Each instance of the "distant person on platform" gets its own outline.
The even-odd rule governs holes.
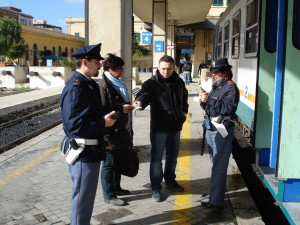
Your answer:
[[[183,192],[184,188],[175,181],[176,176],[175,172],[176,168],[180,142],[180,134],[188,112],[188,92],[183,81],[176,72],[174,72],[175,65],[174,60],[171,56],[165,55],[159,61],[158,69],[154,75],[143,84],[141,89],[137,96],[133,105],[140,106],[144,109],[150,104],[151,108],[151,123],[150,131],[151,151],[150,176],[152,191],[152,197],[156,202],[161,201],[161,192],[162,187],[161,183],[164,178],[165,182],[165,185],[169,188],[175,191]],[[162,160],[164,153],[166,150],[166,158],[164,171],[162,165]]]
[[[201,63],[198,68],[198,72],[200,75],[201,77],[201,69],[205,69],[208,68],[203,59],[201,62]]]
[[[186,58],[182,56],[180,59],[179,64],[179,69],[178,73],[181,74],[183,72],[182,69],[183,66],[186,62]]]
[[[182,70],[183,72],[183,77],[186,85],[189,85],[190,82],[192,82],[191,71],[192,73],[192,65],[190,61],[187,61],[183,66]]]
[[[100,60],[104,59],[100,55],[101,44],[95,45],[85,46],[80,48],[71,55],[76,58],[77,69],[64,88],[60,100],[62,114],[63,128],[66,135],[62,142],[61,149],[66,157],[66,159],[69,164],[69,171],[73,182],[71,206],[71,225],[85,225],[90,224],[98,182],[100,166],[100,162],[103,158],[102,147],[99,140],[104,136],[105,127],[111,127],[117,120],[110,118],[117,111],[122,111],[126,113],[130,112],[130,107],[122,105],[113,109],[104,109],[101,104],[99,86],[91,77],[97,77],[101,66]],[[78,158],[74,157],[78,154]]]

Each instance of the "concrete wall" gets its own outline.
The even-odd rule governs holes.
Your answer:
[[[64,86],[67,81],[69,80],[72,75],[72,72],[70,68],[64,67],[29,67],[29,70],[30,88],[36,88],[41,89],[50,88],[58,86]]]
[[[193,60],[193,65],[192,76],[194,77],[199,77],[198,68],[202,60],[206,61],[206,52],[210,52],[212,55],[213,51],[213,50],[214,30],[196,30],[195,33],[195,45],[194,50],[191,56],[191,60]]]
[[[12,66],[7,66],[5,67],[0,67],[0,87],[12,88],[16,88],[18,83],[26,83],[27,81],[26,73],[25,68]]]
[[[104,56],[108,53],[114,53],[119,56],[125,61],[124,74],[121,79],[126,83],[127,90],[131,91],[132,87],[131,81],[132,75],[132,6],[132,2],[128,0],[89,0],[87,9],[88,21],[88,44],[98,44],[100,41],[102,44],[101,55]]]

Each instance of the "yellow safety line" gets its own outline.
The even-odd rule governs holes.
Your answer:
[[[7,184],[21,175],[31,168],[33,167],[38,163],[42,161],[50,154],[57,150],[60,145],[60,143],[57,144],[42,154],[38,156],[34,159],[20,168],[16,170],[11,173],[0,179],[0,188]]]
[[[173,224],[191,224],[187,221],[191,220],[192,210],[193,203],[192,205],[191,183],[190,184],[191,176],[191,171],[190,153],[189,149],[181,149],[179,155],[177,164],[176,179],[181,180],[188,181],[183,184],[185,190],[182,194],[178,192],[175,198],[173,210]],[[189,140],[191,138],[190,123],[190,118],[188,114],[187,119],[183,126],[181,134],[181,139]]]

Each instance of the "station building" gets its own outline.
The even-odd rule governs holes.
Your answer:
[[[38,52],[43,51],[50,50],[52,55],[63,57],[70,57],[72,53],[80,47],[84,46],[85,42],[84,37],[67,34],[60,32],[62,31],[61,27],[56,26],[48,24],[46,20],[34,20],[32,16],[22,13],[22,10],[10,6],[5,7],[0,7],[0,17],[8,16],[17,20],[21,26],[22,30],[21,32],[21,36],[24,40],[25,45],[27,46],[25,55],[19,61],[19,65],[24,66],[38,66],[46,64],[39,56]],[[55,65],[59,63],[54,63]]]

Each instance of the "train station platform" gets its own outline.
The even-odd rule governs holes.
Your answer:
[[[3,97],[0,98],[0,116],[3,116],[16,111],[20,111],[26,108],[31,107],[45,103],[57,100],[59,98],[64,86],[59,86],[52,88],[35,90],[22,93],[18,94],[11,95]]]
[[[140,169],[138,175],[133,178],[122,176],[121,187],[131,191],[131,195],[119,197],[127,202],[127,205],[119,207],[110,205],[104,202],[102,194],[101,183],[99,183],[91,224],[104,224],[141,225],[162,224],[264,224],[249,193],[235,162],[231,156],[228,172],[226,200],[224,211],[217,212],[210,209],[206,209],[201,206],[201,201],[206,200],[201,196],[209,191],[211,171],[211,164],[206,148],[202,157],[200,154],[202,138],[202,124],[203,112],[198,103],[193,101],[193,97],[198,96],[199,86],[196,82],[188,85],[190,110],[188,118],[184,125],[181,136],[181,145],[176,174],[178,182],[186,188],[183,193],[174,192],[163,186],[162,192],[163,202],[155,202],[151,197],[149,173],[150,157],[150,111],[149,107],[142,111],[138,111],[133,115],[134,147],[138,152],[140,163]],[[59,151],[60,143],[64,135],[61,124],[60,125],[0,155],[0,224],[54,224],[61,225],[70,223],[70,203],[72,184],[66,161]],[[144,74],[144,79],[152,75]]]

